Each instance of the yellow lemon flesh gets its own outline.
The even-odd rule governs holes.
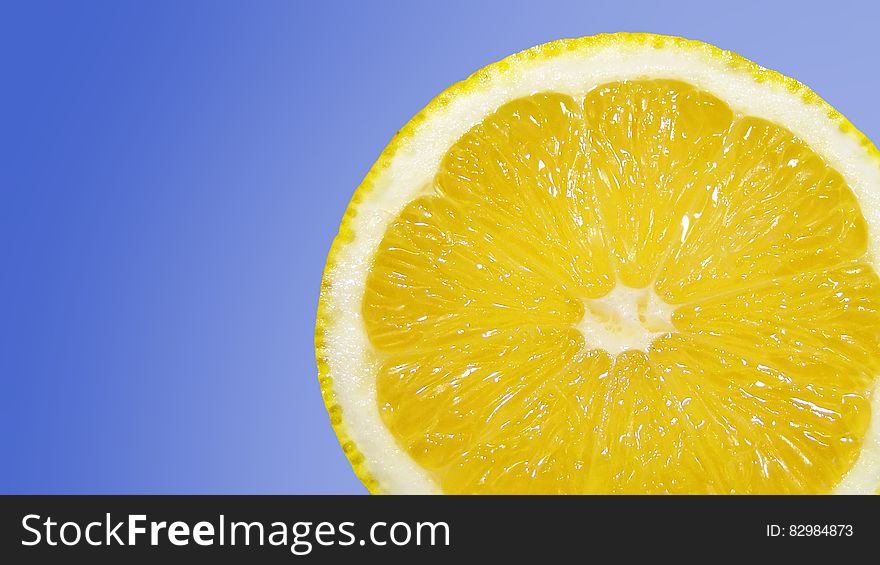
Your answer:
[[[373,363],[375,409],[398,448],[444,493],[825,493],[833,491],[857,461],[872,419],[871,399],[880,365],[880,283],[869,256],[868,227],[858,199],[840,172],[785,126],[737,111],[717,96],[678,78],[636,78],[601,83],[579,94],[542,91],[511,99],[469,127],[444,153],[430,181],[391,217],[369,259],[358,309]]]

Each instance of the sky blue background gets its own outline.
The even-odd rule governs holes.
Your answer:
[[[0,13],[0,493],[365,493],[352,473],[332,433],[317,387],[312,337],[320,279],[326,254],[350,195],[396,130],[446,86],[506,55],[552,39],[621,30],[668,33],[711,42],[806,82],[874,140],[880,139],[877,9],[868,2],[831,2],[819,9],[806,2],[643,2],[485,2],[435,2],[71,2],[4,2]]]

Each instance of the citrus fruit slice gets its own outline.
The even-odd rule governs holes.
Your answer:
[[[373,493],[793,493],[874,492],[880,482],[880,406],[875,389],[880,368],[880,285],[876,263],[880,239],[880,153],[849,122],[804,86],[725,51],[698,42],[646,34],[616,34],[547,43],[489,66],[441,94],[398,133],[354,195],[330,253],[321,290],[316,339],[321,386],[333,424],[356,472]]]

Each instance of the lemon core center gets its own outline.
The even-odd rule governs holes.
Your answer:
[[[606,295],[597,299],[584,299],[584,315],[576,327],[584,336],[588,347],[604,349],[610,354],[616,354],[629,350],[647,351],[652,341],[657,337],[673,331],[672,316],[673,307],[660,299],[651,288],[634,288],[618,284]]]

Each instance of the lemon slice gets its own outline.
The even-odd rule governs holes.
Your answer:
[[[648,34],[613,34],[545,44],[491,65],[441,94],[398,133],[354,195],[330,254],[321,291],[316,338],[319,377],[332,422],[355,470],[373,493],[795,493],[874,492],[880,482],[880,404],[875,389],[880,371],[880,281],[876,273],[880,228],[880,153],[851,124],[803,85],[708,44]]]

